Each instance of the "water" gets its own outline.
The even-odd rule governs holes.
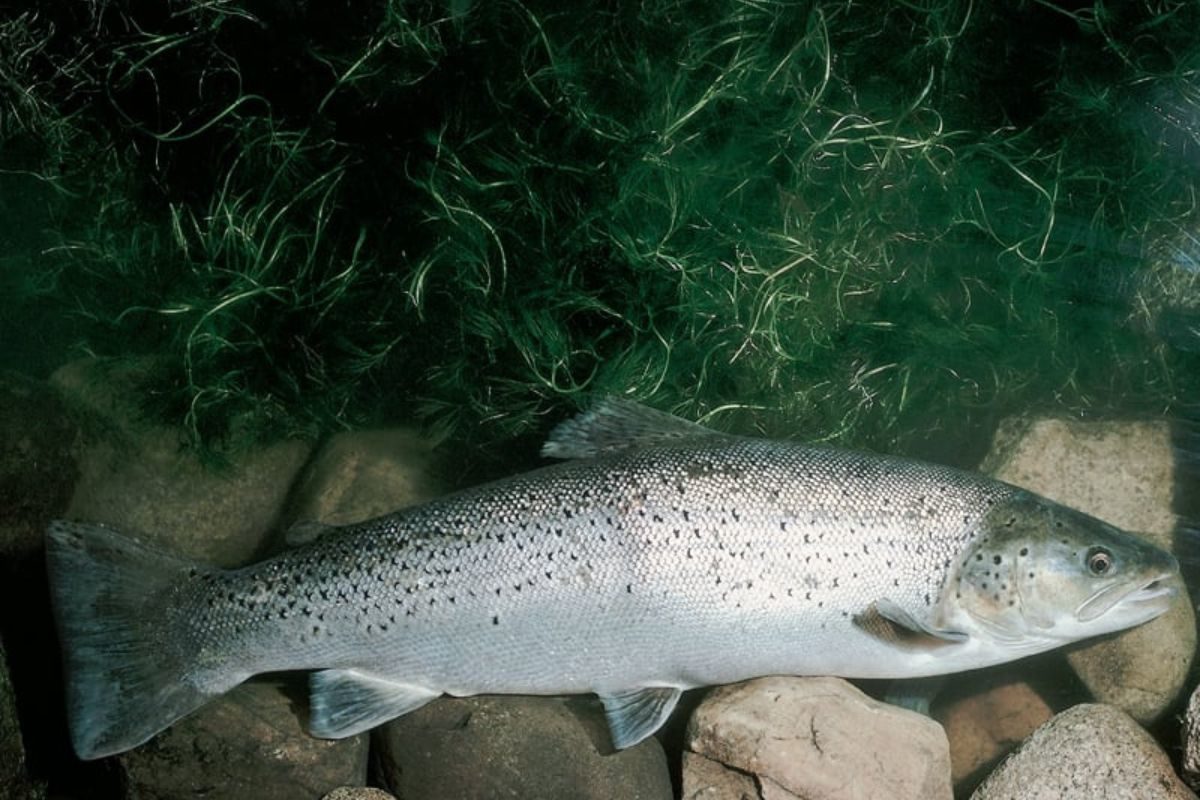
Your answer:
[[[1194,519],[1196,397],[1200,395],[1200,216],[1193,193],[1200,177],[1199,11],[1189,5],[911,4],[887,10],[866,2],[649,2],[622,7],[582,3],[379,2],[353,7],[180,0],[149,11],[124,4],[4,11],[0,23],[0,293],[0,367],[40,381],[81,357],[146,372],[133,401],[146,420],[178,430],[185,450],[217,470],[284,437],[315,439],[344,429],[417,425],[442,443],[454,483],[467,484],[529,467],[550,424],[602,394],[627,394],[722,430],[840,444],[976,467],[1005,417],[1047,414],[1086,422],[1130,418],[1170,423],[1179,469],[1175,510]],[[30,762],[43,779],[65,773],[47,733],[31,737]],[[41,669],[21,666],[11,621],[3,629],[17,678]]]

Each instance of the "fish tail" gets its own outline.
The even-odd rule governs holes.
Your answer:
[[[140,744],[210,699],[240,682],[240,676],[226,685],[211,679],[196,681],[184,659],[184,649],[167,645],[180,632],[172,631],[168,588],[204,568],[144,546],[102,525],[61,521],[51,522],[46,535],[47,562],[53,605],[63,653],[66,682],[68,719],[73,747],[81,759],[95,759],[127,750]]]

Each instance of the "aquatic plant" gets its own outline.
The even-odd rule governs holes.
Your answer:
[[[44,280],[18,283],[27,302],[58,302],[89,353],[156,356],[153,412],[185,424],[195,443],[325,431],[358,424],[417,420],[479,448],[545,428],[541,419],[604,393],[629,394],[721,426],[965,459],[944,443],[969,439],[1011,409],[1048,408],[1077,414],[1184,409],[1200,381],[1195,191],[1200,143],[1200,12],[1189,3],[1145,2],[1083,8],[1046,1],[981,6],[964,0],[897,3],[655,0],[636,5],[384,0],[343,9],[321,4],[180,0],[151,8],[122,0],[10,17],[0,36],[28,43],[3,63],[0,167],[32,170],[64,190],[52,203],[57,243],[36,261]]]

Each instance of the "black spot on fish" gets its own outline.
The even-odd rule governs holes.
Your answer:
[[[981,554],[976,554],[976,561],[982,561],[983,559],[983,555]]]
[[[992,560],[995,565],[998,565],[1002,563],[1002,556],[1000,555],[995,555]]]
[[[499,619],[498,615],[494,615],[492,618],[492,623],[495,627],[499,625]]]

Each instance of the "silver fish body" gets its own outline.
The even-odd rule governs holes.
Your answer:
[[[337,737],[368,729],[445,693],[600,694],[618,747],[633,744],[659,727],[684,689],[772,674],[889,678],[929,676],[987,666],[1143,622],[1164,611],[1179,577],[1172,556],[1103,523],[1011,486],[958,470],[893,457],[724,435],[626,403],[608,403],[560,429],[546,449],[571,460],[329,533],[313,542],[242,570],[220,571],[174,561],[97,526],[55,523],[47,545],[68,665],[73,734],[81,757],[95,757],[134,746],[203,702],[258,672],[313,669],[313,733]],[[79,593],[69,583],[85,569],[113,580]],[[112,658],[150,640],[155,643],[153,670],[134,657]],[[126,601],[158,610],[130,620],[120,607]],[[157,710],[149,716],[134,713],[147,694],[157,696]],[[185,686],[174,694],[158,684],[168,674]],[[123,574],[142,576],[132,601]],[[99,694],[101,678],[117,691]]]

